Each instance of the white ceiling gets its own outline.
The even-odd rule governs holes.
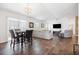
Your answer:
[[[30,14],[31,17],[38,18],[40,20],[54,19],[59,19],[63,17],[76,16],[78,12],[78,7],[77,3],[31,3],[29,4],[32,8],[32,12]],[[19,3],[2,3],[1,5],[0,3],[0,7],[4,9],[12,11],[26,15],[28,14],[26,13],[25,9],[28,4]]]

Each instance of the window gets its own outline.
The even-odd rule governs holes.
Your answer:
[[[27,21],[18,19],[10,17],[9,17],[7,22],[8,26],[7,25],[8,29],[8,37],[10,37],[9,29],[10,30],[11,29],[16,30],[14,29],[19,29],[23,31],[26,30],[26,22]],[[10,39],[9,38],[9,40],[10,40]]]

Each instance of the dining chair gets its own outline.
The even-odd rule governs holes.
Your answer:
[[[33,30],[26,30],[26,37],[28,42],[31,43],[32,46],[32,40],[33,42],[32,37]]]
[[[13,49],[15,47],[16,39],[18,38],[15,34],[13,30],[9,30],[9,31],[11,35],[11,42],[10,47],[13,43]]]

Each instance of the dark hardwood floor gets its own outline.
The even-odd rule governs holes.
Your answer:
[[[74,42],[75,38],[62,38],[54,37],[54,38],[50,40],[42,39],[33,38],[33,45],[32,46],[29,44],[24,45],[26,44],[24,44],[22,49],[20,45],[21,44],[17,44],[15,47],[15,49],[12,48],[12,45],[10,48],[10,42],[6,43],[4,43],[0,44],[0,55],[73,55],[73,45],[75,41]]]

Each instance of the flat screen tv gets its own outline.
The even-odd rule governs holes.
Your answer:
[[[53,28],[61,28],[61,24],[53,24]]]

